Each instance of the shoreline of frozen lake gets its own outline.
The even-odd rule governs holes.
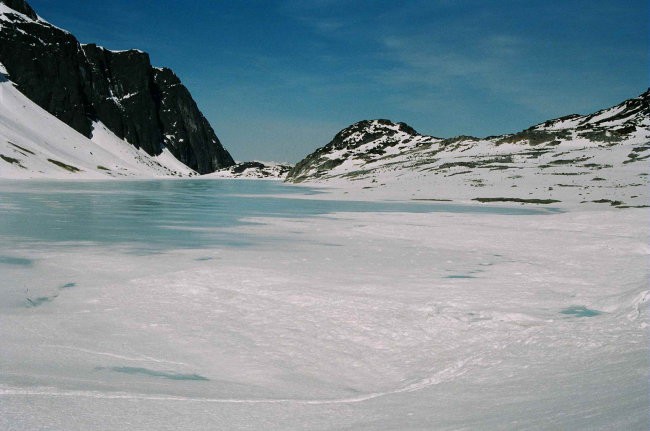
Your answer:
[[[97,189],[80,193],[78,183],[58,185],[27,193],[29,205],[16,200],[15,182],[0,182],[0,211],[3,223],[36,220],[44,207],[55,217],[34,230],[3,224],[0,259],[3,299],[0,309],[0,427],[7,429],[216,429],[498,429],[647,429],[648,391],[648,209],[531,212],[527,215],[423,211],[427,204],[352,204],[299,196],[306,189],[265,182],[267,196],[296,194],[295,199],[255,198],[257,183],[225,183],[230,204],[242,203],[234,223],[219,223],[219,206],[214,202],[198,208],[198,216],[185,217],[190,201],[166,188],[155,193],[141,181],[136,192],[118,181],[119,194]],[[126,229],[116,238],[95,234],[103,223],[123,220],[125,201],[146,216],[155,228]],[[79,227],[86,213],[88,232],[52,235],[51,230]],[[96,208],[66,222],[55,218],[74,211],[76,206]],[[165,183],[164,187],[191,187],[193,182]],[[172,238],[160,227],[175,224]],[[198,195],[218,185],[198,185]],[[140,247],[148,237],[156,247]]]

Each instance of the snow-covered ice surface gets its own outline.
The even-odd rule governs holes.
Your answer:
[[[648,209],[554,210],[413,203],[357,203],[318,199],[316,191],[266,181],[166,181],[43,183],[2,181],[0,190],[0,429],[99,430],[255,429],[276,430],[640,429],[648,429],[648,298],[649,254]]]

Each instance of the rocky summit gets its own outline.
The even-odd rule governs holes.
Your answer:
[[[338,133],[327,145],[318,149],[296,165],[288,174],[287,182],[325,182],[363,189],[369,193],[380,190],[388,196],[410,196],[415,199],[458,199],[465,200],[557,203],[561,201],[597,202],[621,207],[647,205],[648,176],[650,160],[650,90],[610,108],[587,115],[571,115],[547,121],[517,133],[481,138],[466,136],[444,139],[419,134],[408,125],[387,120],[367,120],[356,123]]]
[[[420,134],[411,127],[404,123],[394,123],[386,119],[360,121],[342,130],[326,145],[318,149],[297,164],[289,173],[287,177],[289,181],[297,182],[312,179],[326,178],[334,172],[347,171],[355,165],[372,161],[390,154],[399,154],[412,147],[424,144],[430,144],[441,141],[440,139]]]
[[[198,108],[187,89],[170,69],[152,67],[148,54],[138,50],[112,51],[93,44],[82,45],[73,35],[44,21],[24,0],[0,0],[0,61],[10,78],[22,93],[53,115],[83,135],[91,137],[97,123],[101,123],[120,138],[154,156],[168,149],[178,160],[200,173],[208,173],[234,164],[232,157],[222,146],[213,129]]]

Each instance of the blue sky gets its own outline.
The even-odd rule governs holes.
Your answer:
[[[261,160],[296,161],[330,140],[337,131],[361,119],[382,118],[406,122],[420,132],[444,138],[464,134],[483,136],[517,131],[544,120],[572,113],[588,113],[642,93],[649,85],[650,15],[648,0],[543,0],[413,0],[409,1],[275,0],[228,1],[224,0],[112,0],[30,0],[30,4],[49,21],[74,33],[83,42],[94,42],[112,49],[140,48],[150,53],[154,65],[171,67],[179,75],[229,151],[239,160]]]

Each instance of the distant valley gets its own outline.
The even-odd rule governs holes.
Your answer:
[[[204,176],[211,178],[284,179],[288,182],[341,187],[360,199],[369,198],[555,204],[565,202],[608,205],[622,208],[648,205],[648,174],[650,170],[650,91],[590,115],[570,115],[539,124],[517,133],[481,138],[466,136],[444,138],[422,135],[408,125],[381,119],[360,121],[342,130],[328,143],[293,166],[286,163],[250,161],[236,162],[224,147],[182,83],[170,69],[153,67],[147,54],[139,50],[111,51],[93,44],[81,45],[73,35],[43,20],[24,0],[0,0],[0,178],[139,178]]]

